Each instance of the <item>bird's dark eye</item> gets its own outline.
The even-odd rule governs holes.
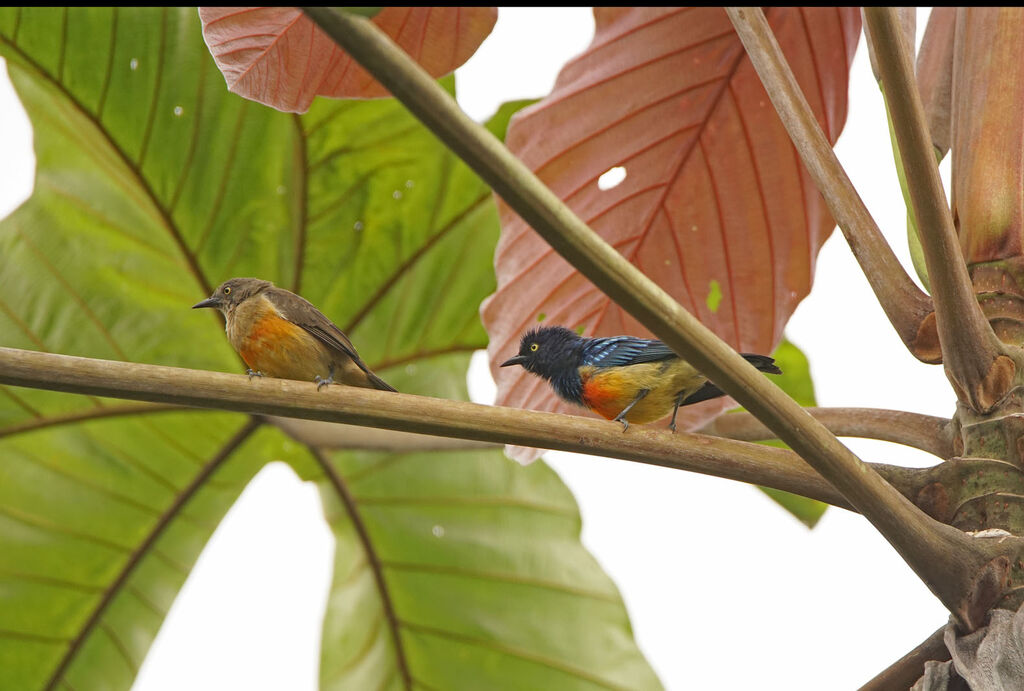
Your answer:
[[[223,294],[228,295],[231,293],[232,289],[230,286],[225,286],[223,289]]]
[[[535,343],[530,344],[530,351],[533,352],[537,352],[539,349],[539,344]]]

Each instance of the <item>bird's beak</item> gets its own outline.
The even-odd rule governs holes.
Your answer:
[[[201,308],[216,308],[220,306],[220,300],[216,297],[211,297],[197,303],[193,305],[192,309]]]
[[[499,367],[505,367],[515,365],[523,365],[527,360],[526,356],[520,355],[511,358],[502,363]]]

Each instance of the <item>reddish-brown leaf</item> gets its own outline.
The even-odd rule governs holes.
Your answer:
[[[835,225],[786,134],[723,9],[719,8],[595,8],[596,36],[586,52],[564,67],[550,96],[515,116],[507,135],[508,146],[590,226],[735,348],[749,352],[769,352],[779,340],[788,317],[810,288],[815,256]],[[518,368],[500,368],[496,365],[516,352],[521,333],[540,322],[582,328],[585,335],[650,334],[561,258],[507,206],[502,205],[502,233],[496,256],[498,291],[482,305],[482,317],[490,335],[489,353],[498,389],[498,404],[569,412],[571,408],[556,401],[547,384]],[[860,16],[854,8],[769,8],[765,14],[829,140],[836,141],[846,117],[848,71],[860,32]],[[609,190],[599,190],[598,177],[617,165],[626,168],[626,180]],[[721,400],[693,407],[683,424],[694,424],[722,408]]]
[[[921,97],[934,147],[945,155],[950,146],[953,56],[957,7],[932,7],[916,65],[916,71]]]
[[[200,12],[205,40],[231,92],[287,112],[305,112],[316,95],[342,98],[368,98],[388,96],[388,92],[296,7],[201,7]],[[472,55],[492,29],[498,15],[495,7],[389,7],[380,11],[372,20],[434,77],[440,77],[461,65]]]

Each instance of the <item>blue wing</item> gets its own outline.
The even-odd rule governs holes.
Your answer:
[[[661,361],[678,357],[672,350],[659,340],[637,338],[626,336],[589,339],[582,352],[582,364],[599,367],[625,366],[642,363]]]

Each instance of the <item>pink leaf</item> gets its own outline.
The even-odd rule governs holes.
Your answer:
[[[506,137],[509,147],[591,227],[739,351],[769,353],[779,341],[788,317],[810,288],[816,254],[835,224],[803,167],[722,8],[595,8],[596,36],[586,52],[564,67],[550,96],[514,117]],[[556,399],[546,383],[520,369],[496,366],[516,352],[521,333],[540,322],[582,328],[585,335],[649,335],[648,331],[581,276],[509,208],[501,204],[502,234],[495,257],[499,289],[482,305],[482,317],[490,335],[489,355],[501,405],[580,413]],[[767,16],[821,125],[834,143],[846,119],[848,72],[861,27],[856,8],[768,8]],[[691,407],[680,424],[692,426],[724,408],[721,400]],[[598,182],[606,170],[625,168],[625,179],[612,188]]]
[[[296,7],[203,7],[199,10],[205,40],[231,92],[287,112],[305,112],[316,95],[340,98],[367,98],[389,96],[386,90],[355,62]],[[498,15],[494,7],[390,7],[382,10],[372,20],[435,78],[453,71],[472,55],[492,29]]]

